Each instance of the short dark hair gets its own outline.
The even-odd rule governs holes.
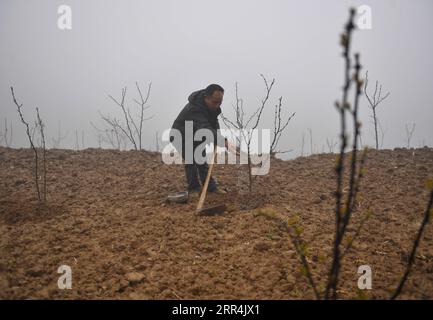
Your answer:
[[[212,96],[212,94],[216,91],[222,91],[220,92],[224,93],[224,90],[220,85],[216,84],[210,84],[205,88],[204,95],[207,96]]]

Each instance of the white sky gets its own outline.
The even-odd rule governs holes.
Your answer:
[[[405,146],[405,124],[417,123],[411,145],[433,145],[433,35],[433,1],[425,0],[410,1],[390,0],[373,1],[313,0],[306,1],[262,0],[234,0],[82,1],[33,1],[1,0],[0,5],[0,130],[4,130],[4,117],[13,123],[13,147],[29,147],[10,94],[10,85],[14,86],[18,99],[23,102],[26,119],[34,119],[36,105],[47,125],[48,141],[56,135],[59,122],[68,136],[61,147],[74,148],[76,131],[85,131],[85,147],[97,147],[97,142],[90,121],[101,125],[97,110],[117,115],[118,107],[107,97],[108,93],[119,98],[123,85],[128,87],[130,107],[133,98],[137,98],[134,82],[138,81],[144,89],[152,82],[150,102],[153,119],[145,124],[144,147],[155,148],[154,133],[168,128],[185,104],[190,93],[212,83],[221,84],[226,91],[222,109],[231,115],[235,81],[239,84],[240,96],[244,99],[246,111],[250,113],[257,107],[265,92],[260,73],[276,82],[262,127],[272,126],[273,108],[279,96],[283,96],[285,114],[297,113],[281,140],[279,149],[295,149],[288,157],[299,156],[303,132],[306,136],[305,154],[310,151],[308,129],[312,128],[314,148],[321,152],[327,138],[337,140],[338,115],[333,105],[336,99],[340,99],[343,73],[339,36],[347,19],[348,7],[366,4],[372,7],[372,29],[354,32],[354,50],[360,52],[364,71],[368,68],[371,90],[377,78],[382,84],[384,92],[391,91],[390,97],[378,107],[378,115],[386,132],[384,148]],[[364,97],[361,101],[361,120],[363,124],[363,143],[373,145],[374,137],[367,101]],[[62,3],[72,7],[72,30],[62,31],[57,28],[57,9]]]

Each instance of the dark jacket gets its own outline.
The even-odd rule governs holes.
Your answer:
[[[220,106],[215,112],[207,107],[204,100],[204,89],[201,90],[197,91],[190,94],[188,98],[188,102],[182,110],[174,122],[172,126],[173,129],[178,129],[182,134],[183,139],[185,139],[185,121],[193,121],[193,133],[200,129],[205,128],[209,129],[213,132],[214,140],[214,144],[217,140],[217,136],[220,136],[222,146],[224,146],[224,139],[218,131],[220,127],[218,119],[218,115],[222,112]]]

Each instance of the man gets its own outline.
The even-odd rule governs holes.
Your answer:
[[[178,129],[182,135],[182,146],[177,143],[172,143],[181,155],[183,159],[187,158],[186,151],[193,153],[198,145],[203,141],[186,141],[185,131],[186,121],[192,121],[193,127],[193,133],[200,129],[208,129],[213,133],[214,143],[220,142],[224,144],[219,146],[227,148],[229,147],[227,140],[219,132],[220,127],[217,116],[222,112],[220,107],[223,100],[224,90],[222,87],[216,84],[211,84],[204,89],[191,93],[187,101],[189,101],[180,113],[172,125],[172,129]],[[203,164],[198,164],[192,153],[188,158],[192,158],[193,163],[185,163],[185,170],[188,187],[188,191],[193,194],[199,192],[201,187],[199,180],[203,186],[208,172],[208,166],[206,162]],[[225,193],[223,190],[219,189],[215,180],[211,177],[209,182],[208,189],[209,192]],[[186,144],[190,143],[194,148],[191,150],[186,150]],[[206,155],[204,150],[203,156]]]

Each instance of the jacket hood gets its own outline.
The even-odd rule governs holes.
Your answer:
[[[202,89],[191,93],[188,98],[189,103],[200,107],[204,107],[209,113],[214,114],[214,116],[218,116],[221,112],[221,108],[220,107],[215,111],[212,110],[207,107],[204,100],[204,95],[205,89]]]
[[[204,105],[204,89],[203,89],[191,93],[188,98],[189,103],[199,106]]]

